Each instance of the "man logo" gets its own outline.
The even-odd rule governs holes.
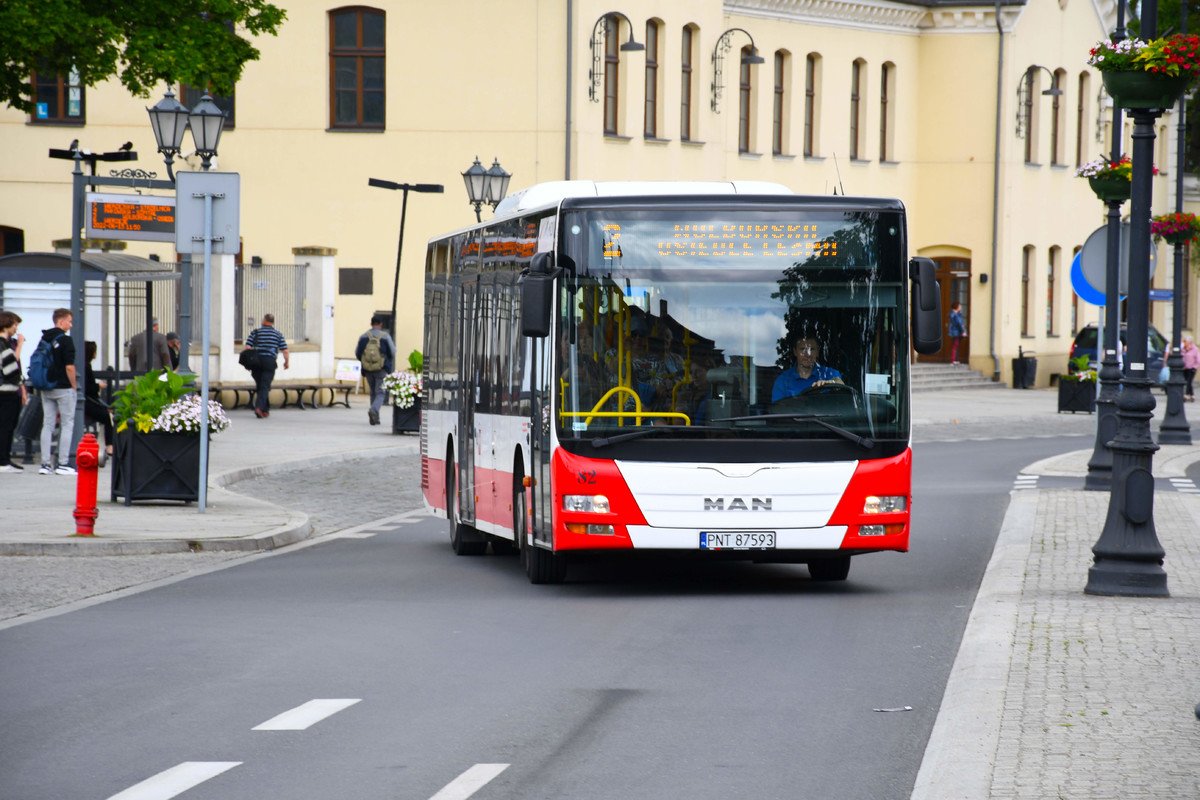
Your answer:
[[[704,502],[704,511],[772,511],[773,498],[751,498],[749,503],[742,497],[726,498],[722,497],[712,498],[705,497]]]

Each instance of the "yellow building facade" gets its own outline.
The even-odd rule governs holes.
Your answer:
[[[335,352],[348,356],[373,311],[391,308],[400,213],[400,193],[368,187],[368,178],[445,185],[444,194],[409,194],[398,294],[398,345],[402,354],[420,346],[424,247],[430,237],[475,223],[460,176],[477,155],[486,168],[496,158],[513,176],[510,191],[549,179],[762,180],[783,183],[798,193],[898,196],[909,210],[909,252],[938,260],[945,302],[961,300],[967,311],[969,360],[974,369],[1007,381],[1018,348],[1039,354],[1039,384],[1064,371],[1074,331],[1099,317],[1099,309],[1074,299],[1069,273],[1074,253],[1104,220],[1105,209],[1074,171],[1079,163],[1111,152],[1111,112],[1098,74],[1085,64],[1089,48],[1115,26],[1115,3],[1107,0],[1036,0],[996,3],[908,3],[872,0],[632,0],[624,5],[592,0],[457,0],[344,7],[310,0],[290,0],[280,36],[260,39],[261,60],[248,64],[233,96],[234,124],[222,136],[216,169],[241,173],[242,259],[287,263],[298,245],[333,248],[338,269],[370,268],[370,293],[339,292],[334,303]],[[136,99],[112,81],[83,91],[80,116],[51,107],[47,121],[10,108],[0,109],[0,225],[6,252],[46,250],[70,235],[70,164],[46,158],[47,148],[65,148],[72,139],[94,152],[133,142],[141,168],[164,174],[144,110],[162,95]],[[1154,213],[1174,210],[1175,115],[1160,119],[1159,164],[1165,173],[1154,179]],[[128,252],[174,260],[168,244],[129,242]],[[1161,247],[1154,287],[1170,288],[1170,252]],[[1152,322],[1169,334],[1170,304],[1152,303]],[[742,64],[742,55],[758,55],[763,63]],[[1196,311],[1190,309],[1184,327],[1194,329]],[[195,156],[176,169],[199,169]],[[643,49],[621,49],[632,37]]]

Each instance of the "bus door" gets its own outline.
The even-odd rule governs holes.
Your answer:
[[[554,336],[530,339],[533,382],[532,391],[531,450],[530,463],[534,484],[530,497],[533,513],[533,536],[535,541],[549,544],[551,540],[552,518],[552,490],[550,474],[552,413],[553,405],[552,400],[553,384],[551,377]]]
[[[479,332],[478,307],[479,278],[477,276],[463,281],[461,288],[459,359],[460,393],[458,412],[457,462],[458,466],[457,486],[459,497],[459,521],[469,524],[475,523],[475,410],[478,391],[478,380],[475,352],[475,345]]]

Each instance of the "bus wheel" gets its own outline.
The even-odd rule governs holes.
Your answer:
[[[478,541],[467,525],[458,521],[455,509],[455,471],[453,463],[447,460],[446,487],[446,502],[451,546],[456,555],[464,556],[484,554],[487,542],[480,537]]]
[[[531,583],[536,584],[552,584],[561,583],[565,579],[567,566],[565,557],[537,547],[529,541],[526,496],[525,488],[522,486],[514,491],[514,530],[522,564]]]
[[[850,566],[850,556],[845,555],[821,559],[808,562],[808,568],[813,581],[843,581],[847,578]]]

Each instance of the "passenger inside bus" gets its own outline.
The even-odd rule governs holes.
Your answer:
[[[818,339],[810,335],[797,338],[792,350],[795,360],[794,365],[780,374],[775,381],[772,389],[771,402],[775,403],[787,398],[799,396],[811,390],[830,385],[845,385],[839,370],[819,362],[821,349]]]

